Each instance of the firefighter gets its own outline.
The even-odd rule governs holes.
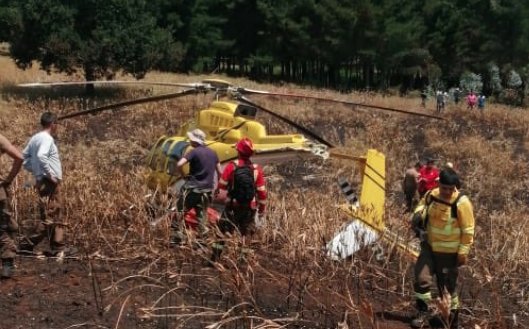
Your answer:
[[[253,142],[248,138],[242,138],[235,145],[238,155],[238,159],[227,164],[219,180],[218,189],[217,194],[227,193],[226,201],[225,216],[219,224],[219,229],[222,236],[225,233],[233,233],[236,228],[243,238],[244,245],[244,238],[254,232],[255,218],[256,214],[262,219],[265,213],[267,195],[265,178],[261,166],[252,163],[251,158],[254,152]],[[217,261],[224,247],[224,241],[220,240],[213,245],[213,254],[211,259],[212,263]]]
[[[450,297],[450,315],[449,322],[450,328],[458,328],[459,300],[457,290],[458,267],[467,264],[468,255],[473,242],[475,222],[472,205],[468,197],[460,192],[457,188],[461,183],[456,172],[450,168],[445,168],[440,172],[439,186],[426,194],[417,207],[412,218],[412,227],[416,234],[421,240],[421,251],[416,263],[414,273],[415,278],[414,287],[417,311],[417,315],[411,322],[411,326],[415,328],[421,328],[428,325],[430,317],[428,304],[432,298],[431,291],[434,276],[436,277],[439,294],[449,293]]]

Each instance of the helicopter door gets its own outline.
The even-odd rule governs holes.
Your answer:
[[[171,176],[179,176],[180,173],[177,170],[177,162],[181,159],[187,148],[191,143],[183,141],[177,141],[173,146],[168,149],[168,152],[163,153],[168,157],[167,168],[167,174]]]

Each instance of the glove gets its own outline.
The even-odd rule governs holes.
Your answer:
[[[466,265],[468,261],[468,255],[462,254],[458,254],[457,257],[457,265],[460,266]]]

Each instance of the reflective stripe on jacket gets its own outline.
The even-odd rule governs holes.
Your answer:
[[[450,200],[439,202],[434,200],[441,200],[439,193],[439,189],[435,188],[422,199],[415,212],[422,211],[423,220],[427,220],[426,224],[427,238],[428,243],[431,247],[433,252],[468,254],[473,243],[475,223],[472,205],[468,197],[464,195],[458,200],[456,205],[457,215],[453,217],[451,205],[457,200],[460,192],[456,191],[452,196]]]

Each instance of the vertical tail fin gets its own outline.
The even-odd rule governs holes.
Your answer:
[[[361,164],[362,178],[360,200],[357,196],[350,184],[341,178],[338,183],[348,202],[339,208],[354,219],[328,243],[328,254],[335,259],[344,258],[353,254],[362,247],[369,245],[381,238],[387,243],[395,246],[410,256],[417,258],[419,253],[417,248],[409,243],[403,236],[387,230],[384,219],[385,193],[385,155],[371,148],[364,157],[357,157],[336,153],[330,153],[333,157],[355,160]]]
[[[367,153],[363,164],[362,177],[362,184],[360,198],[360,208],[358,213],[358,217],[367,224],[373,227],[379,231],[383,231],[385,227],[384,218],[385,192],[385,156],[384,154],[373,149],[369,149]]]
[[[352,215],[380,232],[384,230],[385,226],[384,219],[385,191],[385,155],[377,150],[369,149],[365,156],[360,157],[334,152],[330,152],[330,157],[353,160],[360,163],[362,175],[361,191],[359,200],[354,191],[346,181],[341,178],[338,183],[342,191],[347,197],[349,204],[341,206],[344,211]]]

